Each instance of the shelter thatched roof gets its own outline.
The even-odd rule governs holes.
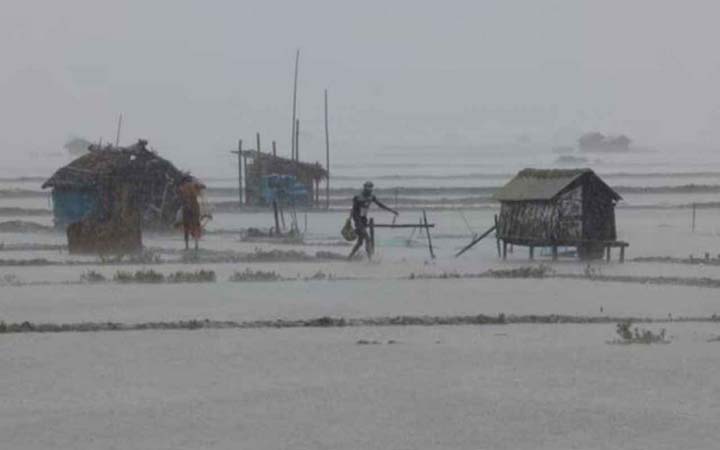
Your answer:
[[[593,177],[607,190],[609,195],[616,200],[621,200],[620,196],[598,177],[590,168],[561,170],[557,169],[546,170],[540,169],[525,169],[521,171],[509,182],[502,188],[494,194],[493,199],[500,201],[548,201],[553,199],[582,177],[586,176]]]
[[[120,178],[124,181],[148,182],[169,178],[177,181],[184,175],[173,164],[147,149],[147,141],[142,140],[127,148],[113,147],[91,147],[90,152],[74,160],[69,164],[59,169],[42,185],[43,189],[50,187],[64,189],[93,189],[104,180],[111,178]]]
[[[254,158],[255,163],[260,162],[260,164],[278,173],[297,175],[301,175],[305,177],[317,180],[321,180],[327,178],[328,174],[327,170],[318,163],[308,163],[294,160],[273,155],[269,153],[259,153],[253,150],[242,152],[250,158]]]

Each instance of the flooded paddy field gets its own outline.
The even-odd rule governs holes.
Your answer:
[[[231,330],[160,331],[5,335],[0,339],[3,373],[0,383],[0,434],[8,448],[61,448],[90,449],[120,445],[126,448],[236,448],[239,442],[255,449],[310,445],[315,448],[491,448],[495,449],[618,448],[713,448],[717,439],[718,389],[718,342],[708,342],[719,333],[716,324],[663,324],[673,341],[665,345],[610,345],[615,333],[613,325],[518,325]]]
[[[513,248],[506,261],[500,260],[492,237],[457,259],[452,255],[492,224],[499,208],[489,197],[505,180],[502,170],[483,178],[461,176],[463,167],[436,180],[404,171],[395,177],[391,168],[377,177],[382,198],[394,206],[393,188],[397,187],[401,223],[416,223],[427,208],[436,258],[430,258],[426,236],[406,230],[379,230],[375,261],[343,259],[351,249],[338,232],[348,214],[344,202],[362,177],[349,167],[334,186],[332,210],[296,211],[302,240],[275,241],[253,236],[249,229],[265,231],[273,224],[269,211],[218,208],[197,252],[186,252],[179,233],[144,233],[145,253],[121,257],[68,254],[64,233],[52,229],[50,196],[38,192],[37,181],[1,181],[0,188],[17,192],[0,198],[7,215],[0,218],[0,393],[0,433],[11,448],[93,448],[117,445],[138,448],[236,448],[238,443],[254,448],[302,447],[323,448],[711,448],[718,437],[713,421],[720,411],[712,369],[718,365],[720,322],[720,210],[712,207],[720,176],[713,173],[663,173],[648,169],[644,176],[608,171],[608,181],[627,190],[616,214],[618,238],[630,243],[624,265],[617,260],[582,263],[571,257],[552,262],[549,250],[539,249],[531,263],[526,248]],[[651,331],[667,330],[667,344],[614,345],[617,323],[628,319]],[[214,202],[234,202],[233,179],[209,180]],[[376,223],[390,223],[390,216],[377,211]],[[706,204],[697,209],[692,230],[692,203]],[[477,198],[466,205],[456,199]]]

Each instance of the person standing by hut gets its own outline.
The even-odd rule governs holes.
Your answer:
[[[373,193],[374,184],[370,181],[365,182],[361,193],[353,197],[351,216],[357,237],[357,241],[348,257],[348,261],[352,259],[363,244],[365,244],[365,248],[369,260],[372,256],[372,252],[370,240],[368,233],[368,214],[371,204],[374,203],[381,208],[392,213],[396,216],[400,213],[380,202]]]
[[[179,197],[182,203],[181,212],[182,221],[181,223],[184,233],[185,249],[189,251],[189,240],[191,236],[194,239],[196,252],[199,247],[199,242],[202,232],[200,203],[198,199],[206,187],[196,179],[188,175],[181,180],[177,189]]]

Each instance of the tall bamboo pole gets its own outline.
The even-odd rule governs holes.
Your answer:
[[[118,147],[120,139],[123,117],[122,113],[121,113],[118,118],[118,122],[116,136],[115,146]]]
[[[300,123],[299,119],[296,120],[295,133],[295,161],[299,161],[300,160],[299,155],[299,143],[300,127]]]
[[[291,159],[295,160],[296,152],[296,142],[295,142],[297,134],[296,125],[296,115],[297,93],[298,73],[299,65],[300,49],[297,49],[296,53],[295,70],[294,74],[293,95],[292,118],[291,145]]]
[[[327,173],[326,188],[326,209],[329,209],[330,201],[330,154],[329,137],[328,114],[328,92],[325,88],[324,95],[324,115],[326,150],[326,169]]]

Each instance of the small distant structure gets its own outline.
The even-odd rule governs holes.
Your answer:
[[[52,188],[54,221],[57,228],[67,228],[70,251],[84,253],[113,253],[137,250],[142,247],[141,236],[142,229],[167,229],[174,225],[181,202],[177,192],[178,185],[185,175],[172,164],[148,149],[146,140],[141,140],[129,147],[98,146],[90,145],[89,152],[56,171],[42,186],[43,189]]]
[[[242,152],[245,163],[245,203],[250,206],[271,206],[275,200],[280,206],[293,206],[316,207],[320,205],[320,183],[327,179],[329,172],[318,163],[308,163],[282,157],[269,153],[264,153],[253,150],[246,150]]]
[[[607,136],[598,132],[590,132],[583,135],[578,139],[578,143],[580,151],[589,152],[622,152],[629,151],[631,142],[631,139],[624,135],[612,136]]]
[[[615,216],[615,204],[622,198],[590,169],[548,170],[524,169],[494,195],[494,199],[501,202],[501,210],[495,227],[498,243],[503,242],[502,257],[506,257],[508,244],[528,247],[532,260],[535,247],[550,247],[556,260],[559,247],[575,247],[581,259],[601,258],[605,249],[609,259],[611,247],[621,247],[621,260],[624,260],[624,250],[629,244],[617,240]]]

